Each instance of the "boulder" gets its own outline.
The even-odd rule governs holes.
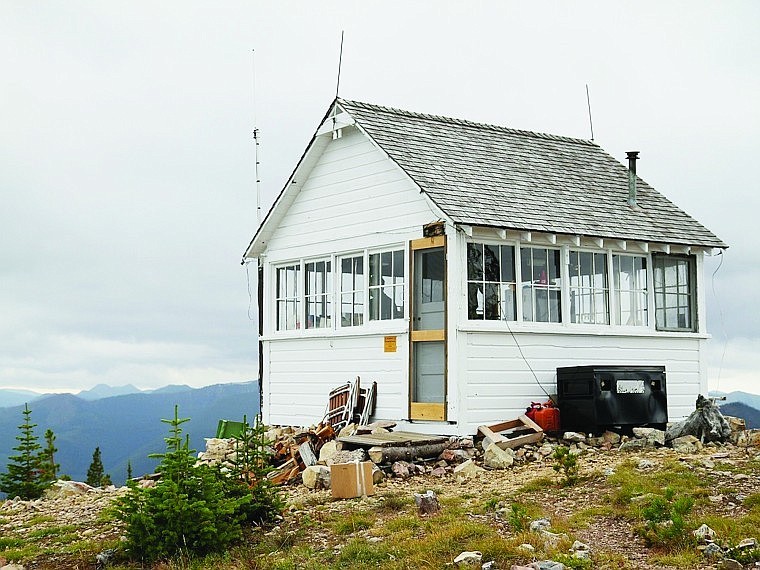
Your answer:
[[[337,440],[331,440],[324,443],[321,448],[319,452],[319,462],[326,463],[339,452]]]
[[[746,538],[737,544],[737,548],[740,549],[756,548],[759,544],[755,538]]]
[[[358,449],[349,451],[346,450],[338,451],[327,460],[326,461],[327,465],[346,463],[362,462],[367,460],[367,452],[363,449]]]
[[[585,442],[586,438],[586,435],[576,432],[568,431],[563,434],[563,440],[567,442],[579,443],[580,442]]]
[[[532,532],[539,532],[542,530],[548,530],[551,526],[551,522],[547,519],[538,519],[530,522],[529,529]]]
[[[301,474],[303,483],[306,487],[313,490],[320,489],[331,489],[330,469],[323,465],[314,465],[306,468]]]
[[[676,453],[687,454],[692,454],[697,452],[703,448],[703,446],[699,439],[692,435],[686,435],[674,439],[670,441],[670,444]]]
[[[661,447],[665,445],[665,432],[659,429],[643,427],[633,427],[633,433],[637,438],[645,440],[650,447]]]
[[[696,409],[685,420],[676,423],[669,427],[666,433],[665,442],[669,443],[684,436],[691,435],[703,442],[726,442],[731,436],[731,428],[727,420],[721,413],[717,404],[711,399],[699,395],[696,402]]]
[[[621,443],[619,447],[619,451],[639,451],[647,447],[647,440],[643,439],[634,438],[625,441]]]
[[[718,565],[718,570],[743,570],[744,566],[736,560],[728,558],[721,561]]]
[[[515,459],[515,452],[511,449],[501,449],[496,443],[492,443],[486,448],[483,459],[483,462],[486,467],[493,469],[503,469],[511,467],[514,463]]]
[[[476,477],[481,473],[486,472],[483,468],[477,465],[472,461],[472,460],[468,460],[454,467],[454,474],[459,481],[469,478]]]
[[[693,531],[693,533],[696,538],[705,542],[711,542],[715,540],[716,535],[715,531],[705,524],[702,524],[699,528]]]

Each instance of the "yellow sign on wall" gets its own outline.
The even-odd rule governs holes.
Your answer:
[[[395,353],[397,350],[397,336],[384,336],[384,352],[388,353],[391,352]]]

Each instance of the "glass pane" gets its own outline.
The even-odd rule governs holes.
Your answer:
[[[515,282],[514,252],[514,247],[510,246],[501,246],[500,250],[501,252],[501,282]]]
[[[498,246],[486,245],[484,247],[484,259],[485,281],[498,282],[501,274],[499,265],[499,250]]]
[[[483,285],[478,283],[468,283],[468,319],[473,320],[479,320],[484,318],[483,305],[484,307]]]
[[[549,267],[549,283],[554,284],[558,284],[560,277],[560,250],[549,250],[547,256]]]
[[[364,292],[358,292],[354,294],[354,312],[353,319],[354,325],[359,325],[363,324],[364,304]]]
[[[370,321],[380,319],[380,288],[371,288],[369,291],[369,317]]]
[[[382,287],[381,292],[381,298],[380,300],[381,308],[380,312],[381,316],[381,320],[388,320],[392,318],[392,309],[393,303],[392,299],[393,289],[392,287]]]
[[[393,252],[393,276],[399,279],[399,281],[394,281],[397,282],[402,281],[405,273],[404,268],[404,250],[398,250]]]
[[[468,280],[473,281],[483,281],[483,265],[482,260],[483,256],[482,252],[483,244],[467,243],[467,270]]]
[[[388,277],[392,277],[393,273],[392,268],[392,263],[393,257],[392,252],[383,252],[381,255],[381,275],[383,278]],[[386,281],[384,278],[383,280],[384,284]]]
[[[380,254],[370,254],[369,259],[369,285],[371,286],[380,285]]]
[[[394,290],[394,303],[395,311],[393,317],[399,319],[404,318],[404,289],[403,285],[397,285],[393,288]]]
[[[499,308],[500,300],[500,288],[499,284],[487,283],[485,285],[485,320],[499,320],[500,318]]]
[[[521,282],[530,282],[532,279],[532,271],[531,250],[528,248],[520,248],[521,260]]]
[[[365,281],[364,276],[363,257],[355,257],[353,262],[354,268],[354,290],[363,290]]]
[[[501,288],[502,294],[501,319],[513,321],[516,320],[515,286],[510,284],[502,284]]]

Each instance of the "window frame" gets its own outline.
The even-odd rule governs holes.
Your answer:
[[[314,330],[325,329],[329,330],[333,328],[335,294],[334,296],[334,276],[332,271],[333,263],[332,256],[313,258],[303,260],[303,304],[304,316],[303,321],[305,330]],[[325,269],[322,273],[321,282],[322,290],[314,293],[309,293],[310,285],[310,274],[309,265],[314,266],[314,274],[319,275],[321,274],[317,271],[317,267],[320,263],[325,264]],[[320,324],[310,324],[312,316],[318,316],[310,314],[310,302],[321,302],[325,314],[321,317],[327,321],[327,326],[320,326]]]
[[[567,288],[568,310],[568,324],[592,326],[598,325],[607,326],[612,324],[612,315],[610,299],[610,285],[609,262],[611,252],[607,250],[598,250],[586,248],[569,247],[567,251]],[[572,282],[574,277],[584,277],[580,272],[575,276],[571,270],[573,254],[579,255],[578,267],[581,267],[580,255],[591,255],[592,271],[590,285],[579,284],[574,286]],[[580,291],[579,296],[590,294],[590,298],[593,309],[591,314],[594,319],[591,323],[573,319],[584,315],[577,308],[578,303],[576,300],[576,315],[573,315],[573,291]],[[597,256],[604,256],[601,266],[603,271],[602,275],[604,282],[601,287],[597,287],[594,282],[594,277],[597,273],[593,270],[597,268]],[[597,293],[602,293],[604,305],[603,312],[605,320],[601,322],[595,319],[599,313],[596,309],[596,297]]]
[[[517,252],[518,246],[513,243],[497,243],[486,240],[472,240],[465,243],[466,248],[464,278],[464,290],[466,301],[467,320],[473,322],[497,322],[501,321],[518,322],[518,310],[517,293],[518,276],[517,265],[518,261]],[[498,280],[489,280],[486,268],[483,262],[486,247],[491,248],[498,248]],[[480,292],[483,296],[483,316],[478,318],[471,318],[470,314],[471,302],[471,286],[481,287]],[[471,277],[470,268],[470,246],[480,246],[481,252],[481,278],[477,279]],[[498,314],[497,318],[489,318],[486,303],[486,292],[489,286],[497,288],[498,300],[496,304]],[[503,263],[504,255],[501,248],[510,248],[512,261],[511,271],[513,280],[505,280]],[[505,302],[505,290],[511,291],[511,318],[505,318],[503,307],[508,306]]]
[[[610,251],[609,265],[612,279],[610,285],[610,292],[612,324],[617,326],[642,328],[652,328],[652,313],[651,309],[652,295],[651,283],[652,277],[652,266],[651,257],[645,254]],[[644,277],[643,288],[621,289],[618,284],[620,271],[619,266],[616,272],[615,258],[624,258],[641,259],[644,263]],[[643,313],[644,321],[632,324],[622,322],[622,313],[621,292],[625,292],[629,295],[643,293],[643,304],[640,303],[639,313]]]
[[[567,323],[565,314],[567,305],[566,300],[567,283],[566,271],[563,267],[563,247],[547,246],[536,244],[520,244],[519,246],[519,266],[516,273],[516,278],[519,278],[518,287],[521,300],[521,312],[519,316],[520,322],[525,323],[547,325],[563,325]],[[549,267],[549,252],[554,252],[557,259],[557,274],[555,280],[559,280],[559,285],[549,283],[550,275],[546,275],[546,284],[535,283],[533,279],[534,266],[532,250],[545,250],[547,257],[547,271]],[[547,312],[549,320],[538,320],[533,316],[536,297],[536,292],[545,291]],[[523,274],[524,258],[524,250],[531,250],[530,265],[532,269],[528,281]],[[551,320],[551,305],[550,292],[558,293],[557,302],[557,320]],[[526,319],[526,300],[531,303],[530,319]],[[530,294],[527,300],[526,292]]]
[[[658,252],[652,254],[652,291],[654,299],[654,326],[657,331],[668,332],[693,333],[699,332],[698,311],[698,296],[696,280],[697,276],[697,263],[696,256],[684,254],[671,254]],[[666,261],[669,260],[686,262],[686,292],[676,291],[675,293],[666,291],[668,286],[664,280],[661,287],[658,287],[657,277],[658,269],[658,261]],[[687,298],[688,304],[688,314],[690,322],[689,327],[674,327],[661,324],[659,318],[660,312],[669,310],[667,303],[661,307],[659,303],[661,298],[665,300],[670,295]],[[676,268],[676,275],[677,279],[675,287],[679,287],[678,277],[679,273]],[[675,306],[676,310],[681,307],[680,303]],[[663,268],[663,278],[666,277],[664,266]]]
[[[340,265],[340,273],[336,272],[336,277],[338,284],[335,291],[336,303],[339,308],[338,312],[340,316],[336,321],[335,329],[352,329],[366,325],[367,301],[366,295],[367,285],[367,258],[366,251],[343,254],[337,257],[336,266]],[[343,290],[343,263],[348,260],[352,260],[351,269],[352,283],[352,289],[348,290]],[[344,323],[343,311],[344,299],[344,295],[351,295],[352,317],[350,323]],[[361,274],[362,278],[361,288],[356,288],[356,276],[354,260],[361,260],[362,268]],[[361,303],[362,309],[360,313],[355,312],[357,295],[361,295]],[[360,316],[359,322],[355,322],[357,315]]]
[[[365,251],[367,272],[366,277],[366,293],[365,322],[369,323],[404,320],[407,314],[407,301],[406,296],[408,280],[408,267],[406,251],[406,247],[390,247],[392,248],[370,249]],[[391,314],[390,318],[383,318],[383,295],[389,288],[393,294],[389,296],[392,302],[390,308]],[[383,257],[386,253],[390,255],[391,265],[391,275],[383,276]],[[373,284],[373,273],[372,260],[373,256],[379,256],[378,272],[379,283]],[[398,314],[394,302],[399,289],[401,293],[401,307],[400,316],[394,316]],[[373,300],[377,298],[377,317],[373,318]],[[392,283],[383,283],[383,277],[391,277]],[[399,278],[395,273],[400,262],[401,274]],[[373,291],[380,296],[373,298]],[[396,258],[400,252],[400,261]],[[400,278],[400,282],[395,281]]]

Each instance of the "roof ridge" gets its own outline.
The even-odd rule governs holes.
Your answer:
[[[578,143],[599,148],[599,145],[595,142],[590,140],[520,129],[487,123],[484,123],[451,117],[410,111],[403,109],[368,103],[360,101],[337,98],[337,103],[352,105],[371,110],[378,110],[404,116],[425,119],[471,127],[488,129],[508,133],[566,142]]]

